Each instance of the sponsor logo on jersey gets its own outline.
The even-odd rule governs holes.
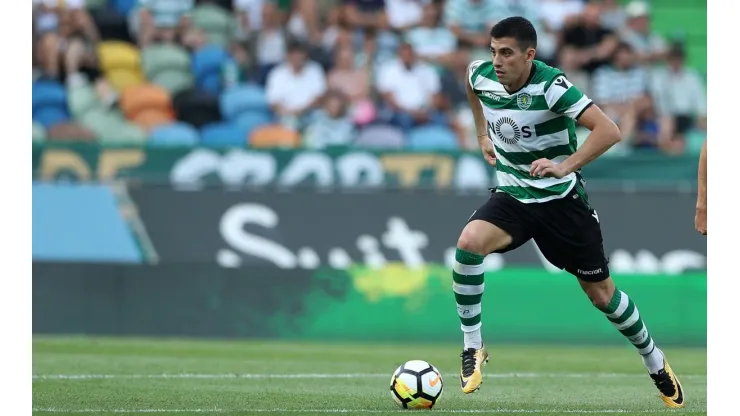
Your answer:
[[[564,76],[559,76],[555,81],[553,85],[556,86],[560,87],[566,90],[568,90],[571,86],[571,85]]]
[[[482,95],[490,99],[492,99],[496,101],[500,101],[501,97],[500,95],[491,92],[485,91],[487,92],[483,92]]]
[[[527,110],[531,105],[532,101],[532,97],[530,94],[526,93],[522,93],[517,96],[517,103],[518,107],[522,110]]]
[[[514,144],[518,142],[521,138],[521,130],[514,120],[508,117],[502,117],[495,122],[494,127],[494,132],[499,139],[503,142],[509,144]]]

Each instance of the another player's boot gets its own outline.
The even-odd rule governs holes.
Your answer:
[[[684,394],[680,382],[668,363],[664,355],[663,362],[664,368],[659,370],[656,374],[650,374],[650,376],[660,392],[660,397],[668,408],[680,408],[684,407]]]
[[[461,386],[463,393],[468,394],[474,392],[479,389],[482,382],[482,366],[488,362],[488,354],[484,344],[480,349],[476,349],[472,348],[464,349],[461,355],[462,359],[462,366],[460,376]]]

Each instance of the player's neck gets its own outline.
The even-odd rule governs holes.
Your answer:
[[[523,88],[530,80],[533,76],[534,70],[534,64],[530,62],[520,76],[513,84],[509,85],[504,85],[505,89],[509,94],[513,94]]]

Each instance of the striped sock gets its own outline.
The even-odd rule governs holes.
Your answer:
[[[642,319],[636,306],[626,293],[616,289],[612,298],[606,308],[601,310],[606,314],[608,319],[637,349],[651,373],[657,372],[662,366],[663,359],[662,352],[654,346],[655,344],[647,328]]]
[[[480,331],[481,325],[481,301],[484,288],[484,278],[483,263],[485,256],[469,252],[458,248],[455,255],[455,262],[453,268],[453,288],[457,305],[457,309],[461,324],[461,329],[464,333],[465,349],[472,348],[478,349],[482,347],[482,339]]]

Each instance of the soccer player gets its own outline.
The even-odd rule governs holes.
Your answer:
[[[698,189],[696,210],[695,225],[696,230],[703,235],[707,235],[707,143],[705,139],[702,147],[700,155],[698,173]]]
[[[481,336],[481,298],[484,291],[484,259],[488,254],[512,251],[532,238],[549,262],[575,276],[592,303],[637,349],[666,406],[675,408],[685,406],[682,388],[661,350],[657,348],[635,304],[627,294],[615,287],[605,258],[598,215],[590,205],[579,170],[621,140],[618,128],[591,100],[569,82],[563,72],[536,60],[537,34],[531,23],[522,17],[511,17],[500,21],[490,30],[492,61],[477,60],[469,65],[466,84],[468,99],[474,115],[480,147],[487,162],[496,166],[498,186],[492,193],[490,199],[472,214],[458,239],[453,274],[453,287],[464,338],[460,379],[463,393],[471,393],[479,389],[482,379],[482,366],[489,358]],[[589,129],[591,134],[582,146],[576,151],[575,121]]]

